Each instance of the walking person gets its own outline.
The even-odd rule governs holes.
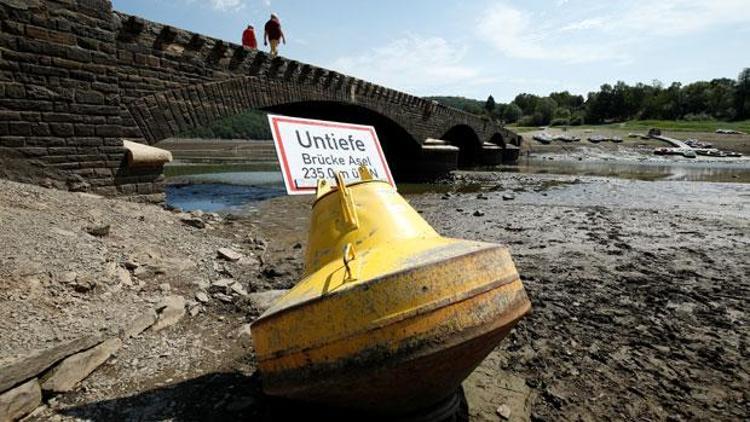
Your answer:
[[[270,54],[272,58],[278,56],[278,47],[280,42],[287,43],[283,32],[281,28],[281,23],[279,17],[273,12],[269,21],[265,24],[264,45],[268,45],[270,41]]]
[[[253,49],[257,49],[257,42],[253,25],[249,25],[244,31],[242,37],[242,43],[243,47]]]

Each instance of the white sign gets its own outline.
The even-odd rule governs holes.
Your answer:
[[[269,115],[269,122],[272,132],[287,191],[290,195],[309,194],[314,193],[319,179],[334,180],[336,173],[341,172],[346,182],[360,181],[358,168],[363,165],[369,169],[375,179],[383,180],[395,186],[376,133],[373,127],[346,123],[342,123]]]

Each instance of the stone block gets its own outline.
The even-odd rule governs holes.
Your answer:
[[[185,309],[186,301],[182,296],[174,295],[165,298],[158,304],[157,309],[159,316],[157,322],[151,326],[151,330],[157,332],[177,323],[186,313]]]
[[[0,391],[5,391],[11,387],[36,376],[57,362],[64,358],[80,351],[91,347],[97,344],[102,340],[101,336],[87,336],[65,342],[49,348],[32,352],[13,360],[0,364]]]
[[[87,104],[104,104],[105,98],[103,94],[95,91],[77,91],[75,97],[76,102]]]
[[[42,398],[42,394],[38,380],[35,378],[10,390],[0,394],[0,421],[12,421],[17,420],[33,411],[41,404]]]
[[[42,384],[42,391],[57,392],[58,393],[71,391],[78,383],[84,379],[103,363],[122,346],[122,341],[118,338],[113,338],[102,343],[88,350],[78,353],[67,358],[50,371],[43,379]]]
[[[74,128],[73,124],[69,123],[49,123],[50,129],[53,135],[61,137],[69,137],[74,135]]]

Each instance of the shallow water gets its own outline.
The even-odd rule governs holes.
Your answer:
[[[553,159],[531,158],[522,158],[517,165],[508,165],[500,166],[498,170],[503,171],[530,174],[554,174],[598,176],[650,181],[661,180],[750,183],[750,161],[716,162],[699,161],[695,162],[659,160],[583,160]]]
[[[286,194],[280,171],[271,163],[260,167],[256,165],[246,168],[233,165],[187,166],[171,166],[167,173],[170,184],[167,189],[167,204],[188,211],[200,209],[207,212],[241,210],[246,211],[257,202]],[[690,181],[750,183],[750,161],[719,163],[713,162],[651,161],[578,160],[560,159],[524,158],[516,165],[504,165],[487,170],[525,174],[553,174],[612,177],[622,179],[653,181]],[[451,191],[474,192],[483,189],[480,183],[470,182],[458,187],[453,184],[430,184],[398,183],[399,192],[408,195]]]

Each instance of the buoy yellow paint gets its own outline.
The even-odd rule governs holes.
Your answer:
[[[375,180],[363,169],[360,181],[346,186],[339,177],[336,187],[320,181],[310,226],[304,278],[252,325],[253,339],[265,393],[296,399],[384,413],[410,411],[428,406],[450,395],[531,307],[507,246],[441,237],[388,183]]]

